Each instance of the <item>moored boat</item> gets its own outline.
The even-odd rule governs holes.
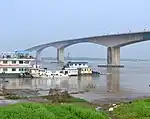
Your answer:
[[[61,70],[53,70],[53,71],[45,69],[39,68],[30,68],[30,74],[35,78],[58,78],[69,77],[69,76],[65,71]]]
[[[92,67],[91,69],[88,65],[88,62],[69,62],[61,69],[63,70],[69,73],[67,74],[70,76],[87,75],[91,75],[92,73]]]
[[[35,59],[28,53],[30,52],[22,51],[18,51],[16,50],[15,52],[3,53],[0,55],[0,77],[2,78],[6,78],[21,77],[25,78],[32,77],[29,72],[30,68],[32,67],[31,62]]]
[[[48,71],[46,72],[46,76],[52,78],[62,78],[69,77],[69,76],[65,71],[61,70],[58,70],[54,71]]]
[[[46,70],[45,69],[37,68],[30,68],[30,74],[31,74],[33,78],[38,78],[46,76]]]

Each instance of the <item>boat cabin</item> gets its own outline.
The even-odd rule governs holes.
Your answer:
[[[92,74],[92,69],[88,67],[89,68],[80,68],[78,69],[78,73],[79,75],[83,75],[87,74],[89,74],[87,75]]]
[[[63,70],[68,71],[68,73],[70,76],[74,76],[88,74],[92,74],[92,70],[90,67],[89,69],[88,62],[68,62],[63,68]]]
[[[88,66],[88,62],[68,62],[65,66],[64,68],[87,68]]]
[[[15,52],[10,52],[2,53],[0,56],[0,57],[1,60],[8,59],[6,60],[11,59],[34,59],[34,57],[30,55],[30,53],[26,51],[19,51],[15,50]]]
[[[3,76],[7,74],[9,74],[11,78],[11,74],[13,74],[13,76],[17,75],[18,76],[20,74],[25,73],[30,71],[28,70],[32,67],[31,64],[32,61],[35,60],[29,53],[30,52],[22,51],[14,51],[16,52],[12,52],[2,53],[0,56],[0,75],[3,74]]]

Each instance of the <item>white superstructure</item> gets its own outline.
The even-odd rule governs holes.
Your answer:
[[[21,75],[19,74],[23,74],[24,76],[25,72],[27,74],[29,70],[32,66],[31,63],[34,59],[30,54],[29,56],[29,52],[23,51],[14,51],[16,52],[2,53],[0,56],[0,77],[11,77],[16,76],[14,77]]]
[[[68,62],[63,68],[63,70],[67,71],[69,76],[75,76],[85,74],[92,74],[92,70],[90,67],[89,69],[88,62]]]
[[[88,67],[88,62],[68,62],[66,66],[66,68],[75,68],[73,69],[82,68],[88,68],[89,66]]]

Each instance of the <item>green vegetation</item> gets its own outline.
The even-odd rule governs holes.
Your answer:
[[[21,103],[19,104],[11,105],[4,107],[0,107],[0,115],[1,119],[108,119],[108,118],[104,112],[97,112],[94,110],[90,108],[86,108],[80,107],[76,105],[70,104],[55,104],[51,105],[39,103]]]
[[[115,108],[114,115],[114,116],[118,118],[119,119],[150,119],[150,99],[145,99],[141,100],[138,100],[134,101],[130,104],[124,104],[120,106],[116,109]]]
[[[108,115],[113,119],[150,119],[150,99],[137,100],[132,102],[133,103],[123,103],[119,105],[118,101],[118,106],[114,111],[109,113],[108,111],[109,107],[113,107],[112,106],[111,104],[102,104],[99,106],[103,107],[102,111],[95,111],[95,108],[100,105],[90,103],[86,101],[83,99],[75,98],[69,95],[67,91],[63,92],[60,92],[56,90],[53,90],[52,93],[54,95],[49,95],[37,97],[22,97],[15,95],[9,94],[9,93],[5,95],[5,98],[10,99],[25,99],[31,102],[29,103],[23,103],[12,105],[11,105],[4,107],[0,107],[0,119],[108,119]]]

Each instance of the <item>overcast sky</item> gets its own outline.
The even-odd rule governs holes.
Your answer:
[[[149,11],[150,5],[150,0],[88,0],[0,0],[0,39],[1,43],[0,52],[12,51],[16,49],[25,49],[32,46],[44,43],[62,40],[66,40],[72,38],[78,38],[88,36],[102,35],[108,33],[120,33],[127,32],[130,30],[134,32],[138,31],[142,31],[145,29],[150,31],[150,15]],[[65,55],[69,52],[72,57],[78,56],[99,57],[106,57],[106,48],[100,45],[96,45],[87,43],[81,43],[83,44],[78,44],[68,47],[65,51]],[[147,42],[139,43],[124,47],[121,50],[121,58],[150,58],[149,52],[150,50],[150,43],[148,40]],[[56,48],[48,48],[43,51],[42,56],[56,56]]]

